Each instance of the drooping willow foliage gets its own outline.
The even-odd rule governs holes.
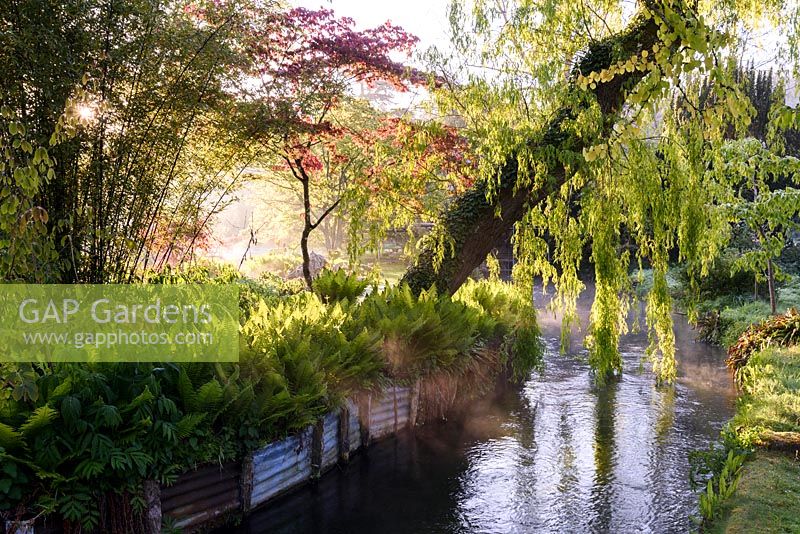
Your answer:
[[[753,111],[727,59],[740,50],[739,31],[766,21],[790,34],[787,45],[796,61],[797,40],[793,36],[800,9],[794,2],[766,1],[687,2],[680,0],[642,0],[633,14],[629,3],[612,0],[543,2],[539,0],[453,2],[451,18],[456,55],[447,58],[435,52],[429,56],[448,83],[437,94],[437,109],[452,110],[463,118],[480,159],[480,185],[497,215],[505,215],[502,194],[512,167],[514,192],[529,191],[524,211],[514,227],[515,280],[531,289],[535,276],[555,286],[554,304],[564,310],[566,327],[576,321],[576,300],[583,288],[577,274],[587,248],[595,270],[596,294],[590,317],[589,360],[599,380],[621,371],[622,361],[616,345],[627,328],[629,269],[647,264],[653,268],[654,282],[645,304],[651,343],[647,352],[659,379],[671,382],[676,374],[670,298],[666,281],[669,256],[675,250],[693,279],[703,276],[728,239],[734,193],[727,180],[711,170],[724,140],[744,133]],[[458,272],[447,264],[448,252],[469,250],[468,238],[460,242],[458,232],[445,232],[455,219],[451,208],[433,235],[419,265],[430,257],[435,268]],[[466,70],[467,81],[452,76],[457,66]]]

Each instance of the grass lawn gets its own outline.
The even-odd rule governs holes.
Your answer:
[[[707,531],[714,534],[800,533],[800,462],[792,456],[784,453],[765,451],[757,451],[755,459],[745,464],[741,480],[734,496],[723,505],[723,514]]]
[[[739,437],[761,447],[757,447],[754,459],[745,463],[738,487],[733,497],[722,505],[720,518],[714,521],[708,531],[714,533],[800,533],[800,436],[800,345],[789,348],[769,348],[752,354],[747,364],[742,369],[742,393],[732,425]]]
[[[385,260],[380,263],[381,275],[384,280],[391,285],[397,284],[405,273],[409,266],[405,262],[399,261],[392,261],[390,262]]]
[[[735,343],[741,334],[751,325],[762,321],[770,317],[771,313],[769,303],[763,300],[753,301],[751,295],[729,295],[702,302],[699,309],[702,314],[716,310],[720,315],[720,326],[721,330],[719,343],[724,346],[729,346]],[[793,307],[800,308],[800,277],[795,276],[777,291],[778,297],[777,307],[778,313],[783,313]]]
[[[800,345],[788,348],[769,348],[752,354],[746,366],[740,370],[740,376],[742,391],[733,424],[739,434],[749,431],[754,438],[769,441],[768,435],[772,432],[777,433],[800,433]]]

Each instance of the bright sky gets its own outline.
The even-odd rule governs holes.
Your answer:
[[[358,28],[363,29],[379,26],[388,20],[393,24],[403,28],[420,39],[418,48],[421,52],[434,45],[440,48],[449,47],[447,8],[450,0],[291,0],[292,5],[313,9],[324,8],[333,10],[336,15],[350,17],[355,21]]]
[[[356,23],[357,27],[364,29],[377,26],[388,20],[420,38],[418,49],[421,53],[431,46],[436,46],[441,49],[449,48],[448,7],[450,0],[290,0],[292,5],[315,9],[322,7],[333,10],[337,15],[351,17]],[[768,27],[751,35],[745,57],[754,59],[757,67],[768,68],[775,65],[781,54],[778,48],[779,43],[785,45],[785,36],[777,35],[776,31]]]
[[[356,23],[357,27],[364,29],[377,26],[388,20],[420,38],[418,49],[421,53],[431,46],[435,46],[441,49],[449,49],[449,34],[448,7],[450,0],[289,0],[293,5],[314,9],[322,7],[333,10],[337,15],[351,17]],[[775,30],[767,28],[751,35],[744,57],[753,59],[756,67],[764,69],[777,66],[783,54],[779,49],[779,44],[785,45],[785,36],[777,35]],[[406,94],[394,101],[398,107],[412,107],[425,97],[421,94]],[[798,98],[798,82],[790,78],[787,83],[788,103],[797,106]]]

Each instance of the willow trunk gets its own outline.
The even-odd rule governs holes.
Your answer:
[[[403,280],[417,293],[436,284],[438,290],[454,293],[474,270],[484,261],[488,254],[512,233],[514,226],[533,206],[544,201],[570,178],[562,166],[553,165],[548,169],[549,179],[525,186],[517,187],[518,163],[513,154],[502,168],[499,186],[492,201],[487,200],[485,183],[480,182],[461,196],[441,215],[433,231],[447,235],[450,240],[437,268],[437,245],[432,243],[423,248],[414,266],[405,273]],[[658,27],[652,17],[640,13],[626,30],[620,34],[592,44],[580,58],[568,82],[574,92],[587,91],[596,100],[603,114],[605,127],[608,132],[625,100],[625,94],[644,77],[645,73],[636,70],[618,75],[609,81],[597,84],[593,90],[582,90],[578,84],[579,76],[606,69],[614,63],[650,48],[658,41],[657,33]],[[575,117],[579,110],[572,106],[565,106],[543,130],[540,141],[531,147],[562,149],[566,147],[580,153],[588,142],[561,128],[564,121]]]

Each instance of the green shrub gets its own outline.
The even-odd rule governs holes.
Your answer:
[[[224,267],[202,266],[148,275],[149,283],[238,283],[241,288],[242,324],[239,363],[0,365],[0,512],[7,515],[56,512],[87,530],[103,529],[100,511],[113,495],[122,495],[125,502],[141,507],[141,482],[150,477],[167,484],[189,467],[239,458],[267,442],[307,427],[356,391],[373,388],[389,378],[410,380],[429,375],[457,377],[473,390],[491,383],[490,377],[510,360],[519,377],[540,361],[541,347],[531,302],[504,282],[469,282],[454,298],[431,291],[415,297],[407,286],[387,288],[356,301],[367,285],[341,272],[327,274],[313,292],[294,293],[273,279],[249,280]]]
[[[786,309],[794,307],[796,308],[800,308],[800,276],[792,276],[778,288],[778,303],[781,308]]]
[[[380,377],[383,364],[378,354],[378,335],[352,326],[346,308],[339,303],[327,307],[316,294],[305,293],[271,302],[261,302],[243,328],[245,350],[240,356],[243,378],[255,384],[258,392],[260,376],[271,376],[267,393],[271,397],[277,395],[288,402],[280,412],[286,415],[266,422],[263,433],[270,437],[280,433],[280,429],[294,430],[304,426],[337,404],[345,396],[358,389],[371,387]]]
[[[218,284],[235,283],[243,277],[236,268],[229,264],[206,261],[195,264],[178,267],[166,266],[162,271],[148,271],[142,274],[139,282],[153,284],[201,284],[214,283]]]
[[[287,281],[270,274],[266,274],[257,279],[242,278],[237,281],[239,288],[240,319],[243,325],[254,309],[261,300],[269,300],[278,297],[284,297],[299,294],[305,290],[305,283],[301,280],[291,280]]]
[[[720,312],[721,329],[720,344],[726,347],[731,346],[748,328],[770,316],[770,307],[768,303],[761,301],[744,303],[740,306],[726,307]]]
[[[168,267],[158,272],[147,272],[142,277],[142,282],[152,284],[236,284],[239,289],[239,301],[242,323],[246,321],[254,307],[260,300],[292,295],[304,291],[305,285],[302,280],[286,280],[267,272],[257,279],[246,278],[230,264],[223,264],[208,262],[198,264],[177,268]]]
[[[645,297],[653,287],[654,279],[654,273],[652,268],[637,269],[630,273],[629,277],[637,298],[641,299]],[[672,295],[676,296],[681,290],[685,274],[680,267],[670,267],[667,271],[666,276],[668,289]]]
[[[782,250],[777,262],[781,269],[785,272],[796,276],[800,274],[800,246],[792,243],[788,245]]]
[[[728,347],[735,344],[748,328],[767,319],[771,316],[770,306],[766,301],[758,300],[754,301],[751,294],[726,294],[702,300],[698,303],[695,309],[699,318],[697,322],[701,339]],[[778,310],[786,310],[796,307],[800,307],[800,279],[791,276],[778,290]]]
[[[342,269],[333,270],[324,269],[313,282],[313,291],[322,298],[324,302],[328,303],[346,300],[350,302],[354,302],[361,296],[372,283],[368,280],[359,279],[357,275],[349,274]]]
[[[697,296],[701,298],[716,297],[722,295],[738,295],[752,293],[755,281],[753,273],[740,270],[734,270],[734,265],[740,253],[728,249],[716,259],[705,277],[695,280]],[[681,287],[690,288],[691,282],[687,268],[678,268],[677,273]]]
[[[733,450],[729,450],[727,455],[720,471],[713,477],[708,480],[705,490],[699,497],[699,507],[702,517],[704,523],[708,523],[718,516],[722,508],[722,506],[735,492],[741,477],[741,471],[743,463],[746,458],[745,454],[735,454]]]
[[[126,492],[136,496],[144,477],[167,481],[181,470],[182,442],[202,419],[197,415],[181,413],[174,400],[161,389],[162,375],[166,369],[150,365],[118,364],[54,364],[31,368],[34,385],[27,390],[32,394],[20,396],[13,394],[14,388],[4,388],[0,403],[0,455],[3,465],[16,465],[3,471],[16,477],[1,501],[7,511],[22,506],[35,512],[55,512],[89,530],[99,527],[101,504],[108,495]],[[4,378],[15,375],[4,372]]]
[[[382,339],[382,353],[386,361],[390,375],[397,378],[409,378],[424,375],[436,370],[456,368],[460,359],[468,359],[470,354],[478,339],[478,325],[481,320],[477,312],[460,303],[455,302],[447,296],[439,296],[434,289],[415,297],[407,285],[386,288],[383,292],[370,294],[354,312],[354,324],[360,328],[378,333]]]
[[[784,347],[794,345],[800,342],[800,313],[795,307],[785,314],[773,317],[760,323],[751,325],[739,338],[737,342],[729,347],[727,363],[731,366],[738,369],[747,364],[749,357],[755,352],[771,346]]]
[[[497,280],[486,280],[480,281],[468,280],[457,292],[453,298],[468,305],[478,311],[482,326],[481,336],[485,339],[498,338],[503,340],[503,354],[510,358],[513,373],[516,378],[523,378],[532,369],[538,367],[542,364],[543,347],[537,322],[532,297],[522,294],[517,286]],[[491,319],[494,327],[491,331],[487,331]]]
[[[300,254],[287,251],[274,250],[246,260],[242,266],[242,272],[251,277],[260,277],[266,274],[270,274],[279,277],[284,277],[297,266],[302,264],[302,258]]]
[[[478,282],[469,281],[451,298],[431,290],[415,296],[407,286],[388,287],[381,292],[370,294],[354,312],[354,323],[361,328],[379,333],[383,340],[383,355],[387,362],[389,374],[397,378],[413,378],[442,370],[457,373],[469,367],[481,351],[491,350],[499,353],[506,361],[510,360],[515,375],[524,376],[532,368],[541,363],[542,348],[531,299],[527,299],[513,286],[504,282],[483,280]]]

